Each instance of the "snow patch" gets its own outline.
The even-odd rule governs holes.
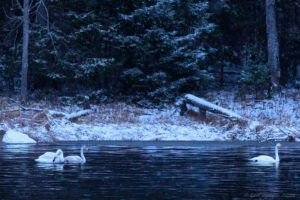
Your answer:
[[[36,143],[36,141],[31,138],[27,135],[20,132],[14,131],[16,130],[9,130],[4,134],[2,142],[3,141],[5,143]]]

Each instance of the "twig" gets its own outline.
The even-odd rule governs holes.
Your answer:
[[[0,111],[2,113],[9,112],[13,112],[20,111],[20,109],[15,109],[11,110],[4,110]]]
[[[30,10],[32,7],[32,3],[33,5],[34,0],[31,0],[29,6]]]
[[[10,98],[7,98],[17,104],[22,110],[29,111],[29,110],[32,111],[45,111],[43,109],[31,108],[25,107],[21,105],[21,104],[14,100]]]
[[[287,130],[285,131],[278,127],[279,130],[285,134],[289,136],[291,135],[289,134],[297,135],[297,133],[293,131],[289,130]],[[286,133],[286,131],[287,131],[287,132]]]
[[[47,27],[48,33],[50,37],[53,47],[53,48],[57,55],[57,51],[55,47],[54,42],[52,35],[52,33],[50,31],[49,13],[47,8],[43,0],[41,0],[42,4],[43,5],[46,12],[47,20],[46,18],[47,23]]]
[[[24,12],[24,10],[19,1],[20,0],[16,0],[17,5],[22,12]]]
[[[16,42],[19,30],[20,29],[16,29],[16,32],[14,40],[14,50],[16,47]]]

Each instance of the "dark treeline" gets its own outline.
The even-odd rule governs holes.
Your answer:
[[[264,98],[271,86],[270,81],[270,73],[267,65],[268,59],[266,25],[266,16],[265,1],[259,0],[232,0],[228,1],[216,0],[207,1],[203,0],[88,0],[41,0],[39,4],[31,3],[30,24],[28,75],[28,86],[29,94],[41,93],[46,94],[73,95],[84,92],[90,94],[124,99],[141,104],[149,102],[159,103],[173,101],[180,94],[190,92],[200,96],[210,89],[216,90],[226,86],[226,81],[230,82],[231,74],[225,74],[226,70],[238,72],[238,80],[232,80],[238,93],[253,93]],[[0,90],[18,90],[20,86],[22,59],[22,13],[19,5],[15,1],[0,1],[0,24],[1,28],[0,37]],[[281,75],[280,80],[281,85],[290,85],[294,86],[299,62],[299,27],[300,21],[299,0],[281,0],[276,3],[277,30],[279,39],[280,71]]]

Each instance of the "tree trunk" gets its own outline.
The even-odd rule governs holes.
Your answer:
[[[271,79],[271,81],[273,89],[278,89],[279,87],[280,74],[279,51],[279,46],[277,30],[276,25],[276,18],[275,11],[276,9],[275,4],[275,0],[266,0],[266,27],[268,43],[268,64],[267,64],[270,71]]]
[[[23,5],[23,41],[22,48],[22,62],[21,81],[21,98],[23,103],[26,103],[27,101],[27,81],[28,63],[28,53],[29,35],[29,0],[24,0]]]

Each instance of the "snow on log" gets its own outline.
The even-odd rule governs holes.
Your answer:
[[[55,111],[48,111],[48,114],[50,114],[50,116],[55,117],[64,117],[66,119],[71,120],[75,120],[80,117],[83,116],[90,114],[93,111],[88,109],[89,110],[83,110],[69,114],[63,112]]]
[[[14,130],[8,130],[4,135],[2,141],[5,143],[36,143],[36,141],[31,138],[27,135],[20,132],[18,132]]]
[[[91,113],[91,110],[83,110],[69,114],[67,114],[66,113],[65,118],[69,120],[74,120],[82,116],[89,115],[87,114]]]
[[[227,109],[211,103],[201,98],[195,96],[191,94],[186,94],[185,97],[184,103],[188,103],[194,106],[196,106],[200,108],[198,109],[202,112],[208,111],[225,115],[226,116],[233,118],[244,120],[244,118],[238,114],[233,112],[233,111]],[[182,113],[184,112],[186,111],[182,111]]]

